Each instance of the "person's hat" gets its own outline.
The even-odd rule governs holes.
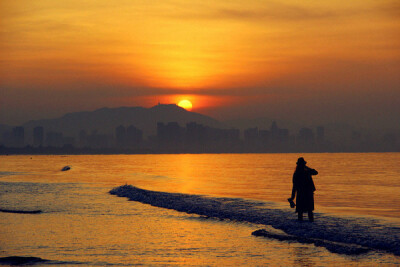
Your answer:
[[[303,159],[305,158],[302,157],[298,158],[296,165],[297,164],[298,165],[303,164],[304,166],[307,162]]]

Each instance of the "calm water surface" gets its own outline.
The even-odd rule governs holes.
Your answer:
[[[291,179],[297,157],[304,156],[310,166],[318,170],[320,174],[314,178],[316,186],[316,211],[322,214],[331,214],[335,216],[371,218],[400,227],[400,199],[398,195],[400,187],[400,153],[382,153],[376,154],[282,154],[124,155],[68,156],[0,156],[0,208],[18,210],[43,210],[42,214],[28,214],[0,213],[0,256],[32,256],[50,260],[47,264],[122,265],[144,264],[179,265],[265,265],[290,266],[363,265],[367,266],[400,264],[400,257],[380,251],[375,251],[359,256],[347,256],[329,252],[322,247],[294,242],[286,242],[252,236],[250,232],[267,226],[241,222],[210,219],[155,207],[131,201],[108,194],[111,188],[125,184],[131,184],[144,189],[171,192],[240,198],[276,203],[277,208],[288,209],[286,200],[291,194]],[[66,165],[70,165],[72,169],[66,172],[59,171]]]

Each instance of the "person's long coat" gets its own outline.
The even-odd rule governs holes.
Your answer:
[[[296,212],[308,212],[314,210],[314,192],[316,189],[313,180],[311,176],[319,173],[315,170],[307,167],[303,170],[296,170],[293,176],[293,186],[297,193],[296,202]]]

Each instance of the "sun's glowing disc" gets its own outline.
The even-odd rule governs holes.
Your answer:
[[[187,110],[191,110],[192,108],[192,103],[190,101],[185,99],[186,100],[181,100],[178,104],[178,106],[183,108]]]

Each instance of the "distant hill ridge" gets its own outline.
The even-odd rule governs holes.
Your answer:
[[[143,131],[145,136],[156,134],[156,128],[157,122],[178,122],[181,126],[185,126],[189,122],[195,122],[212,127],[224,128],[223,124],[213,118],[197,113],[188,111],[174,104],[160,104],[149,108],[137,107],[102,108],[92,111],[75,112],[66,114],[61,117],[53,119],[34,120],[23,124],[26,132],[31,132],[35,126],[43,126],[46,132],[51,131],[61,132],[68,136],[77,136],[80,130],[84,130],[89,133],[93,131],[98,131],[99,133],[110,134],[114,133],[116,127],[120,125],[128,126],[133,125]]]

